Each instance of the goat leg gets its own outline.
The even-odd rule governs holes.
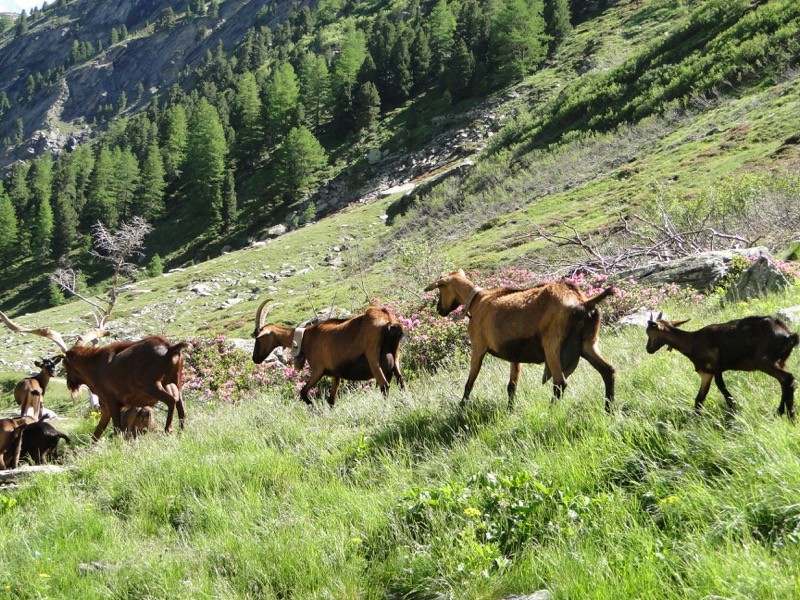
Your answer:
[[[517,386],[521,371],[521,364],[516,362],[511,362],[509,381],[507,386],[508,400],[508,408],[512,410],[514,402]]]
[[[101,417],[99,422],[92,436],[94,442],[97,442],[105,430],[108,424],[111,419],[111,415],[110,411],[105,402],[101,402],[100,408],[101,412]]]
[[[705,399],[709,391],[712,380],[714,376],[710,373],[698,372],[701,378],[701,387],[695,399],[695,413],[700,414]]]
[[[464,393],[459,405],[460,407],[464,407],[469,397],[475,381],[480,371],[486,351],[485,349],[481,351],[473,350],[468,378],[465,386]]]
[[[725,399],[728,406],[732,411],[737,409],[737,405],[732,395],[727,388],[724,382],[722,372],[720,371],[714,375],[714,380],[717,387],[722,394]]]
[[[328,403],[330,407],[334,406],[339,387],[341,382],[341,377],[332,377],[331,387],[328,399]]]
[[[310,377],[306,384],[303,387],[300,392],[300,396],[303,401],[310,407],[313,405],[309,397],[309,393],[312,388],[320,381],[324,374],[323,370],[316,371],[312,370]]]

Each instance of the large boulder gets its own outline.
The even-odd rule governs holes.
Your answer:
[[[766,256],[759,256],[742,274],[728,290],[726,296],[727,300],[747,300],[764,296],[767,292],[777,292],[789,286],[789,282],[781,270]]]
[[[720,284],[731,268],[733,259],[738,256],[752,258],[769,257],[768,249],[761,247],[754,248],[707,252],[661,263],[656,263],[622,272],[618,275],[624,279],[633,279],[638,283],[655,286],[673,284],[691,287],[700,291],[710,291]]]

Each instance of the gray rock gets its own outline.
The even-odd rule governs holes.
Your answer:
[[[800,305],[782,309],[777,312],[777,316],[782,320],[789,323],[800,323]]]
[[[264,241],[265,239],[278,237],[286,233],[288,229],[286,225],[282,224],[279,224],[269,228],[262,237],[260,241]]]
[[[622,317],[613,324],[615,326],[621,328],[627,328],[632,327],[645,328],[652,315],[654,318],[657,313],[643,307],[641,307]],[[668,319],[667,315],[662,315],[662,319]]]
[[[777,266],[766,256],[760,256],[753,264],[746,269],[726,294],[727,300],[746,300],[761,297],[770,292],[777,292],[789,286],[789,282]]]
[[[225,300],[221,306],[220,308],[222,309],[226,309],[236,305],[244,301],[243,300],[242,298],[230,298],[226,300]]]
[[[619,277],[623,279],[632,279],[639,283],[650,285],[660,285],[673,284],[689,286],[701,291],[708,291],[714,288],[727,274],[730,269],[732,259],[736,256],[754,257],[769,256],[768,249],[761,247],[747,249],[723,251],[712,251],[670,261],[645,266],[620,273]]]
[[[503,600],[553,600],[554,596],[550,591],[546,590],[540,590],[531,594],[527,594],[510,596],[504,598]]]
[[[223,247],[221,251],[221,254],[226,254],[231,252],[232,248],[230,245],[227,245]]]
[[[316,316],[298,325],[300,327],[305,327],[333,318],[349,318],[352,314],[345,309],[337,307],[329,307],[316,312]]]
[[[208,284],[198,283],[190,287],[190,291],[194,292],[199,296],[204,297],[208,297],[213,296],[212,290],[212,286]]]
[[[382,158],[382,152],[378,149],[370,149],[367,154],[367,160],[370,165],[375,165],[381,162]]]

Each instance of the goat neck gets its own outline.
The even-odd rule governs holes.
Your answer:
[[[672,325],[665,325],[667,326],[658,333],[666,340],[666,344],[669,350],[676,350],[686,356],[690,356],[694,345],[694,332],[684,331]]]
[[[465,307],[465,314],[474,305],[477,299],[477,293],[484,289],[475,285],[465,277],[461,276],[459,277],[454,277],[451,283],[452,289],[460,304]]]

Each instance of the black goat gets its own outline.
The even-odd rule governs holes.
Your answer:
[[[29,456],[34,463],[38,465],[42,464],[46,459],[59,460],[58,448],[59,440],[64,439],[68,445],[71,442],[68,436],[58,431],[51,425],[43,420],[40,420],[23,427],[20,457]]]
[[[665,321],[660,312],[658,317],[650,319],[647,326],[648,341],[645,349],[652,354],[665,345],[678,351],[690,359],[701,378],[701,387],[695,399],[695,411],[699,412],[706,397],[713,379],[731,409],[736,408],[736,403],[725,385],[722,374],[727,370],[761,371],[777,379],[781,383],[782,395],[777,414],[782,415],[786,412],[790,421],[794,422],[794,376],[786,370],[786,363],[793,349],[800,341],[798,334],[791,332],[783,322],[775,318],[763,316],[754,316],[718,324],[709,325],[693,332],[683,331],[677,327],[689,321]]]

